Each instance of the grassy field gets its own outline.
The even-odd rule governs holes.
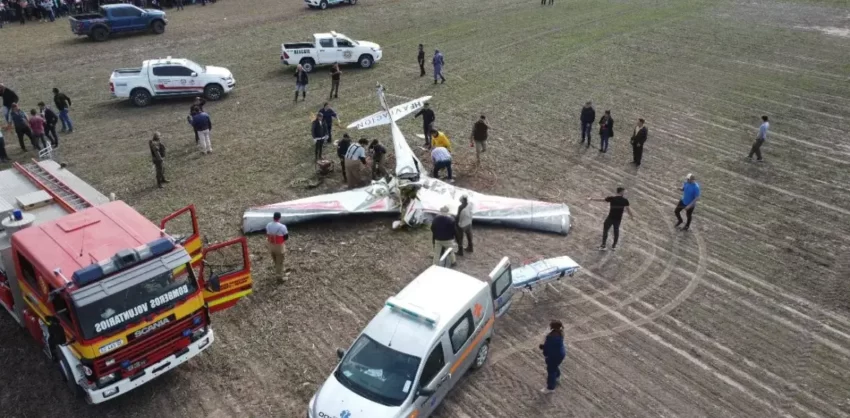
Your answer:
[[[577,225],[567,238],[505,229],[477,228],[475,254],[461,260],[459,270],[483,277],[505,254],[516,261],[569,254],[585,268],[581,275],[520,300],[500,322],[488,366],[466,378],[435,415],[441,417],[850,417],[850,304],[848,300],[850,209],[850,38],[840,35],[850,27],[850,7],[838,0],[558,0],[553,7],[513,0],[404,2],[389,0],[361,0],[358,5],[313,12],[297,1],[221,0],[215,5],[170,12],[166,34],[126,37],[99,44],[72,36],[66,20],[0,28],[0,82],[17,91],[25,108],[50,99],[55,86],[72,96],[75,133],[62,137],[61,160],[104,193],[113,192],[154,220],[192,202],[198,207],[203,234],[214,242],[239,234],[243,209],[342,189],[337,175],[312,190],[313,169],[308,114],[320,108],[331,85],[324,68],[311,78],[307,103],[292,104],[293,69],[279,64],[280,42],[307,40],[313,32],[334,30],[383,45],[384,59],[371,70],[344,68],[340,98],[331,103],[345,123],[377,111],[374,84],[384,83],[395,102],[431,94],[439,125],[455,142],[456,184],[491,194],[567,202]],[[346,347],[383,303],[430,263],[430,238],[426,232],[392,232],[387,218],[291,226],[287,283],[275,284],[262,237],[250,237],[256,294],[214,319],[218,341],[208,352],[158,380],[110,403],[92,408],[74,399],[28,337],[7,316],[0,316],[0,414],[15,417],[302,417],[312,394],[332,370],[336,347]],[[231,68],[239,84],[232,95],[206,106],[213,120],[213,155],[199,156],[185,118],[191,101],[165,101],[140,109],[109,97],[108,78],[113,69],[168,55]],[[550,318],[567,325],[568,357],[560,390],[551,396],[540,395],[546,373],[537,347]],[[604,196],[623,185],[636,216],[624,223],[619,252],[597,253],[605,205],[587,202],[587,196]],[[578,110],[591,99],[598,113],[609,108],[616,122],[609,154],[579,147]],[[675,232],[673,212],[684,174],[696,173],[704,192],[690,233]],[[415,57],[418,43],[445,52],[447,84],[435,86],[429,77],[419,78]],[[473,169],[474,154],[464,143],[478,114],[485,114],[493,127],[490,149],[481,169]],[[156,189],[146,140],[157,130],[168,148],[167,174],[172,183]],[[641,169],[630,167],[629,134],[637,118],[646,118],[650,135]],[[763,114],[772,118],[764,165],[744,161]],[[5,146],[14,160],[30,159],[7,134]],[[406,119],[401,127],[415,144],[420,122]],[[389,142],[385,129],[363,133]]]

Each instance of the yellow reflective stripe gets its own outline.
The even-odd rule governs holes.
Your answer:
[[[222,298],[213,300],[208,302],[208,307],[213,307],[221,304],[227,302],[231,301],[235,299],[241,298],[250,294],[253,292],[253,289],[248,289],[243,291],[232,294]],[[215,297],[215,294],[210,295]]]

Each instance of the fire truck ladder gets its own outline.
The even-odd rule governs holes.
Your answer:
[[[56,202],[62,206],[70,213],[83,210],[93,206],[90,202],[44,168],[40,164],[37,160],[33,160],[33,162],[25,164],[15,163],[14,166],[24,175],[53,197]]]

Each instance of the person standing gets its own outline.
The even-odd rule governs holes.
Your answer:
[[[285,257],[285,244],[289,236],[288,229],[284,224],[280,222],[281,216],[280,212],[273,213],[273,221],[267,224],[266,229],[267,245],[273,261],[275,274],[280,282],[283,280],[283,265]]]
[[[332,86],[330,92],[329,99],[334,98],[338,98],[339,87],[340,83],[341,71],[338,63],[335,63],[330,70]]]
[[[59,113],[59,117],[62,124],[61,132],[73,133],[73,127],[72,122],[69,116],[69,113],[72,102],[70,98],[65,94],[60,92],[58,88],[53,88],[52,90],[54,94],[54,103]]]
[[[31,143],[35,143],[29,121],[25,112],[18,107],[17,103],[11,104],[10,116],[11,122],[14,126],[22,151],[26,152],[27,150],[22,137],[26,136],[29,138]]]
[[[610,114],[610,110],[605,110],[603,117],[599,120],[600,129],[599,133],[600,137],[600,152],[607,153],[609,141],[610,138],[614,136],[613,125],[614,127],[614,121]]]
[[[444,167],[447,171],[447,181],[451,183],[454,182],[452,174],[452,158],[450,152],[444,147],[434,147],[431,152],[433,166],[432,177],[439,180],[439,173]]]
[[[0,96],[2,96],[2,103],[5,121],[7,124],[11,124],[10,114],[13,104],[17,103],[19,99],[18,95],[12,90],[6,87],[2,84],[0,84]]]
[[[175,0],[174,3],[176,10],[184,10],[184,0]]]
[[[328,102],[325,102],[322,108],[318,112],[322,115],[322,119],[325,126],[326,134],[326,142],[328,143],[332,142],[332,130],[334,119],[339,126],[339,122],[340,123],[336,112],[330,107]]]
[[[588,149],[591,144],[592,125],[595,120],[595,111],[590,100],[584,106],[581,111],[580,115],[581,133],[581,144],[583,144],[586,138]]]
[[[437,147],[441,147],[446,148],[450,153],[452,150],[451,142],[448,137],[442,132],[438,131],[435,129],[431,131],[432,140],[430,144],[432,148]]]
[[[610,206],[608,215],[604,221],[603,226],[602,244],[599,248],[600,251],[605,251],[607,248],[607,240],[609,229],[613,228],[613,242],[610,250],[615,250],[619,239],[619,230],[624,211],[627,211],[631,220],[633,216],[629,206],[629,201],[624,196],[625,189],[619,186],[616,190],[616,195],[603,198],[588,198],[589,201],[600,201],[608,202]]]
[[[682,193],[682,197],[678,203],[674,212],[677,219],[676,228],[682,231],[688,231],[692,220],[692,216],[696,204],[700,197],[701,191],[699,184],[697,183],[694,175],[689,173],[686,178],[681,189]],[[684,226],[680,228],[680,225],[684,222],[680,214],[681,210],[685,210],[687,219]]]
[[[166,151],[164,144],[161,141],[161,136],[159,132],[155,132],[151,140],[149,140],[149,147],[155,171],[157,187],[162,188],[164,184],[169,182],[164,175],[164,162]]]
[[[443,75],[442,72],[445,62],[443,54],[439,50],[435,50],[434,56],[433,57],[432,62],[434,69],[434,84],[437,84],[438,77],[441,81],[441,83],[445,83],[446,80]]]
[[[418,49],[417,60],[419,65],[420,71],[420,77],[422,77],[426,75],[425,67],[425,55],[423,43],[418,45]]]
[[[212,125],[210,116],[205,112],[196,107],[195,109],[195,113],[192,119],[193,128],[198,131],[199,139],[199,144],[202,154],[207,154],[212,153],[211,140],[211,133]]]
[[[472,217],[472,208],[467,196],[464,195],[460,197],[460,203],[456,217],[457,229],[456,239],[458,247],[458,255],[463,256],[465,251],[473,253]],[[464,248],[464,234],[468,242],[467,248]]]
[[[373,180],[386,177],[388,174],[384,166],[384,159],[387,152],[386,148],[381,144],[378,139],[373,139],[369,145],[372,162],[371,175]]]
[[[640,118],[637,125],[634,129],[631,139],[631,143],[633,152],[633,163],[637,168],[641,165],[645,142],[646,142],[648,134],[648,129],[644,124],[646,120]]]
[[[49,22],[55,22],[55,13],[53,9],[53,0],[41,0],[39,5],[42,11],[42,17],[43,17],[42,21],[45,21],[45,18],[49,18]]]
[[[56,126],[59,120],[59,119],[55,112],[47,106],[46,106],[44,102],[39,102],[38,104],[40,112],[45,121],[45,137],[50,140],[51,145],[54,149],[59,147],[59,138],[56,132]]]
[[[32,144],[35,149],[40,150],[46,147],[46,142],[44,137],[45,129],[45,121],[34,108],[30,110],[29,122],[32,133]]]
[[[296,80],[296,87],[294,101],[297,102],[298,96],[300,91],[304,102],[306,100],[306,93],[308,82],[308,77],[307,73],[303,68],[301,64],[298,64],[295,72],[294,76]]]
[[[476,156],[476,165],[480,165],[480,154],[486,151],[486,141],[488,137],[489,126],[486,121],[485,115],[481,115],[478,121],[474,123],[470,139],[470,147],[475,146]]]
[[[544,356],[547,369],[547,383],[546,388],[540,390],[545,393],[549,393],[553,392],[558,384],[561,373],[560,366],[566,356],[566,348],[564,344],[563,326],[561,322],[557,320],[552,320],[549,325],[550,331],[546,337],[544,343],[539,346]]]
[[[757,158],[757,162],[763,162],[763,158],[761,152],[761,148],[767,138],[770,124],[769,125],[768,116],[761,116],[762,124],[760,125],[757,137],[751,148],[750,152],[747,158],[751,161],[754,154],[755,154]]]
[[[419,118],[417,117],[422,116],[423,120],[423,131],[425,144],[425,148],[431,148],[431,133],[436,117],[434,111],[430,107],[429,103],[427,101],[421,110],[417,112],[414,116],[414,118]]]
[[[455,221],[449,214],[449,209],[446,205],[440,208],[440,214],[433,219],[431,226],[433,253],[433,264],[438,265],[441,258],[446,249],[453,249],[456,237],[456,225]],[[456,265],[456,257],[453,251],[450,255],[451,266]]]
[[[324,122],[322,112],[317,112],[312,123],[311,132],[314,142],[314,157],[317,162],[322,159],[322,154],[324,143],[327,137],[327,131]]]
[[[0,163],[7,163],[10,161],[8,157],[8,155],[5,148],[5,137],[4,139],[3,129],[0,129]]]
[[[361,138],[357,142],[350,145],[345,155],[345,168],[348,188],[355,188],[365,186],[370,181],[364,173],[368,167],[366,155],[366,148],[370,142],[365,138]]]
[[[337,154],[339,158],[343,181],[347,183],[347,180],[345,166],[345,155],[352,142],[350,137],[346,132],[342,138],[337,145]]]
[[[190,113],[187,117],[187,120],[190,125],[192,125],[192,119],[194,115],[194,111],[196,108],[201,112],[205,111],[203,108],[206,102],[203,98],[199,97],[195,97],[193,104],[190,107]],[[199,138],[198,131],[193,127],[194,135],[197,146],[199,143]]]

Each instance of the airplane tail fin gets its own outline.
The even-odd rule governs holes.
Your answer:
[[[432,96],[425,96],[396,106],[386,111],[387,110],[380,111],[351,123],[347,126],[347,130],[356,128],[360,130],[389,124],[391,121],[390,115],[392,115],[392,120],[396,121],[412,113],[421,109],[424,105]]]

